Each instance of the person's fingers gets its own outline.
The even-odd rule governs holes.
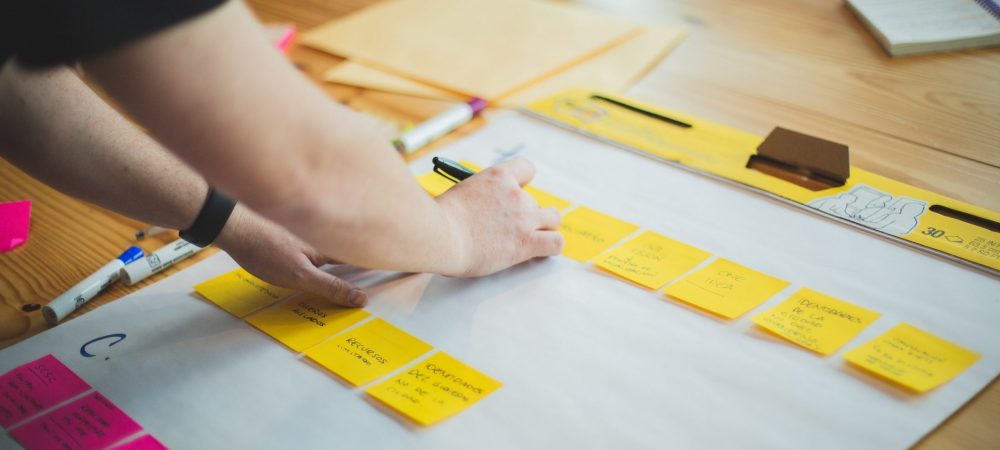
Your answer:
[[[499,172],[513,177],[521,187],[531,182],[530,181],[534,178],[536,170],[534,164],[526,159],[520,158],[516,158],[501,162],[487,169],[488,171]]]
[[[541,208],[539,214],[539,229],[544,230],[557,230],[561,223],[561,217],[557,209],[553,207],[549,207],[545,208]]]
[[[564,239],[561,233],[557,231],[535,231],[531,238],[531,246],[529,258],[535,257],[552,256],[560,254],[564,245]]]
[[[306,266],[298,276],[298,286],[291,286],[319,296],[329,300],[335,304],[346,307],[362,307],[366,305],[368,298],[367,293],[348,282],[340,278],[325,272],[315,267]]]
[[[311,263],[316,267],[320,267],[326,264],[330,264],[334,265],[343,264],[342,262],[333,258],[328,257],[310,250],[306,255]]]

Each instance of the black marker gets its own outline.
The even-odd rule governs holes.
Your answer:
[[[611,104],[636,113],[658,120],[684,128],[693,128],[691,124],[644,109],[604,96],[595,94],[591,96],[591,99],[606,102]]]
[[[435,172],[456,183],[464,180],[475,174],[475,172],[452,160],[438,157],[434,157],[432,160]]]

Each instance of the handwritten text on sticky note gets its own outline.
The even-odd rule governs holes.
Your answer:
[[[919,392],[924,392],[934,388],[950,380],[979,360],[980,355],[911,325],[903,323],[896,326],[880,336],[844,354],[844,358],[853,364],[889,380]]]
[[[562,255],[581,262],[589,260],[638,229],[637,226],[583,206],[579,206],[563,216],[561,226],[559,230],[565,238],[565,244]]]
[[[376,318],[370,321],[310,349],[305,353],[308,357],[356,386],[365,384],[405,365],[432,349],[431,346],[380,318]]]
[[[309,294],[304,294],[249,317],[247,322],[296,351],[302,351],[317,344],[331,336],[370,316],[369,312],[359,309],[337,307],[328,300]]]
[[[879,317],[881,314],[809,289],[803,288],[779,305],[752,318],[754,323],[792,342],[823,355],[831,354],[855,337]]]
[[[710,253],[671,239],[651,231],[647,231],[615,248],[598,258],[596,264],[599,268],[651,289],[657,289],[710,257]]]
[[[443,352],[439,352],[405,370],[399,374],[369,388],[366,392],[370,395],[420,424],[429,425],[460,412],[487,396],[500,387],[501,383],[453,358]]]
[[[0,376],[0,427],[8,428],[12,425],[90,389],[90,386],[70,369],[52,355],[48,355],[17,367]]]
[[[789,285],[787,282],[724,259],[719,258],[668,287],[665,291],[667,295],[724,317],[735,318],[761,304]]]
[[[106,448],[116,442],[141,430],[141,426],[100,393],[94,392],[15,428],[10,433],[21,445],[30,450],[95,449]]]
[[[282,300],[294,294],[294,290],[278,287],[263,281],[242,269],[238,269],[196,285],[194,288],[199,294],[236,317],[244,317],[253,312]]]

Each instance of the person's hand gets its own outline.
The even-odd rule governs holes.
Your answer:
[[[532,258],[556,255],[560,253],[564,243],[562,236],[557,230],[562,220],[556,208],[540,208],[536,201],[521,188],[534,178],[535,170],[533,164],[524,159],[513,159],[492,166],[460,183],[437,198],[438,204],[444,208],[451,224],[450,231],[457,244],[460,270],[445,275],[468,277],[489,275]]]
[[[227,251],[240,266],[255,276],[269,283],[282,287],[304,291],[323,297],[338,305],[346,307],[363,307],[367,302],[367,295],[364,291],[337,277],[322,271],[318,267],[334,261],[321,255],[286,230],[256,214],[238,205],[216,242],[217,246]]]

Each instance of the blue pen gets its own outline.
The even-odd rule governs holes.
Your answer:
[[[63,319],[120,278],[120,271],[125,265],[143,257],[144,253],[142,249],[132,245],[122,253],[119,257],[103,266],[91,275],[55,299],[43,308],[43,315],[48,325],[56,325]]]

